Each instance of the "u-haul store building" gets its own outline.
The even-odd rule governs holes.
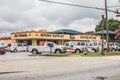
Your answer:
[[[34,31],[36,30],[27,31],[13,32],[11,34],[11,40],[14,42],[25,42],[29,45],[39,45],[40,43],[40,41],[52,41],[60,45],[64,44],[64,42],[71,41],[84,41],[96,39],[99,40],[101,39],[101,36],[100,35],[90,34],[86,34],[72,30],[62,29],[63,30],[58,30],[53,32],[49,32],[42,30]]]

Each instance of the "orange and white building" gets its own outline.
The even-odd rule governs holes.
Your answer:
[[[0,34],[0,40],[5,42],[7,44],[13,43],[13,40],[11,39],[11,35],[7,34]]]
[[[52,41],[60,45],[65,42],[70,41],[83,41],[96,39],[99,40],[101,39],[101,36],[100,35],[90,34],[73,34],[75,35],[71,34],[73,35],[69,34],[65,34],[61,33],[60,34],[56,34],[43,30],[37,30],[39,31],[33,30],[29,30],[31,31],[27,31],[13,32],[11,34],[11,38],[9,38],[13,41],[11,42],[27,42],[29,46],[30,45],[39,45],[41,41]]]

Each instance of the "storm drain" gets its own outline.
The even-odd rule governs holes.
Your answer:
[[[7,74],[16,73],[20,73],[25,71],[12,71],[10,72],[0,72],[0,74]]]

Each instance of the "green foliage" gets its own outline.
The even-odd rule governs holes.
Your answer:
[[[87,31],[89,32],[85,32],[88,34],[94,33],[94,31]]]
[[[120,26],[118,27],[119,29],[116,30],[115,33],[116,36],[114,37],[118,40],[120,40],[120,30]]]
[[[120,25],[120,21],[116,19],[112,19],[114,18],[110,19],[109,18],[108,23],[109,31],[113,31],[113,32],[117,30],[118,30],[118,26]],[[103,20],[105,21],[101,20],[98,25],[96,25],[95,31],[98,32],[96,31],[101,31],[102,29],[102,25],[103,23],[101,22],[104,22],[104,30],[106,30],[106,19]],[[109,36],[109,41],[113,41],[114,40],[115,42],[114,36]],[[105,39],[106,39],[105,35],[104,38]],[[120,34],[119,32],[118,34]],[[117,39],[118,39],[118,38],[117,37]]]
[[[108,22],[109,30],[114,31],[119,28],[117,27],[120,25],[120,21],[112,18],[113,19],[109,19]],[[95,31],[101,31],[102,29],[102,23],[103,21],[101,20],[98,25],[96,25]],[[104,26],[104,30],[106,30],[106,19],[104,19]]]

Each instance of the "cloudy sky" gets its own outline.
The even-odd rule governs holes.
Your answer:
[[[45,30],[52,31],[59,29],[71,29],[83,32],[90,31],[94,31],[96,25],[101,19],[101,15],[104,14],[104,11],[90,9],[75,7],[50,3],[42,2],[38,0],[0,0],[0,31],[1,33],[21,31],[28,30],[33,30],[31,29],[37,30],[41,29]],[[54,1],[69,3],[81,5],[84,5],[94,7],[100,7],[104,8],[104,0],[51,0]],[[118,4],[118,0],[108,0],[108,6],[115,6]],[[109,14],[109,18],[116,18],[115,15],[116,14],[110,13]],[[114,11],[115,9],[114,7],[114,9],[112,8]]]

